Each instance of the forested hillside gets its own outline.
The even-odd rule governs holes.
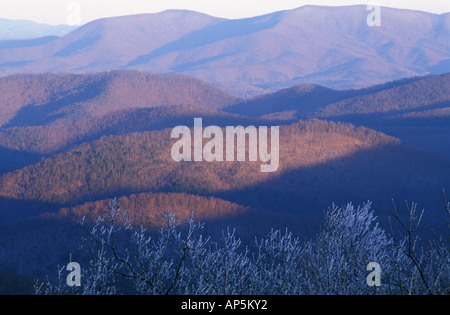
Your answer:
[[[241,114],[273,120],[279,123],[287,123],[302,119],[318,118],[327,120],[348,122],[358,126],[365,126],[398,138],[406,144],[424,149],[450,158],[450,147],[447,143],[450,136],[450,117],[449,113],[450,103],[450,73],[440,75],[410,78],[390,82],[363,89],[353,89],[340,91],[328,89],[324,87],[311,85],[301,85],[253,98],[227,107],[224,111],[237,114]]]
[[[214,168],[208,163],[178,163],[172,160],[170,150],[175,141],[171,139],[169,130],[151,132],[131,133],[125,135],[104,137],[99,140],[86,143],[62,153],[42,160],[35,164],[0,177],[1,185],[0,195],[7,198],[21,198],[48,202],[67,203],[78,202],[100,196],[106,197],[110,195],[152,190],[187,190],[193,193],[209,192],[235,189],[267,180],[268,175],[259,171],[259,162],[229,163],[214,162]],[[352,126],[314,120],[309,122],[301,122],[288,126],[282,127],[280,137],[280,162],[279,173],[302,167],[308,167],[364,150],[397,143],[395,139],[364,128],[356,129]]]
[[[67,74],[20,74],[0,79],[0,174],[36,161],[42,156],[64,150],[87,141],[98,139],[102,136],[136,131],[151,130],[167,128],[179,123],[188,123],[194,115],[207,117],[216,116],[219,120],[226,114],[217,112],[217,108],[232,104],[238,99],[221,90],[199,80],[179,75],[159,75],[129,71],[114,71],[101,73],[81,75]]]
[[[2,105],[0,115],[0,127],[10,127],[28,125],[44,125],[60,119],[91,117],[98,117],[120,109],[135,108],[145,108],[174,105],[186,105],[193,104],[211,109],[223,107],[235,102],[236,98],[200,80],[195,79],[180,75],[160,75],[131,71],[112,71],[102,73],[81,75],[65,74],[22,74],[5,77],[0,79],[0,101]]]
[[[264,229],[288,227],[304,237],[313,235],[317,230],[323,210],[333,203],[363,203],[371,200],[384,225],[392,202],[414,201],[426,209],[438,209],[441,205],[442,188],[449,189],[450,161],[444,156],[405,144],[390,133],[382,133],[364,126],[363,122],[373,121],[405,131],[406,122],[415,122],[415,132],[422,133],[434,123],[431,133],[437,134],[446,123],[448,91],[447,87],[448,75],[403,80],[361,90],[337,91],[314,85],[302,85],[249,100],[239,99],[201,81],[175,75],[158,75],[125,71],[115,71],[88,75],[58,74],[18,75],[0,79],[0,96],[4,104],[0,132],[0,241],[7,246],[0,254],[0,265],[11,271],[39,274],[48,273],[57,261],[65,260],[78,241],[81,231],[74,221],[86,215],[86,220],[94,220],[115,196],[137,224],[153,231],[161,224],[161,214],[171,209],[183,220],[192,214],[205,222],[213,236],[226,226],[237,227],[245,240]],[[176,139],[171,138],[171,129],[182,124],[191,128],[196,117],[202,118],[204,127],[214,125],[224,129],[228,126],[280,126],[279,167],[275,173],[261,173],[262,161],[248,162],[248,151],[244,162],[175,162],[170,153]],[[25,250],[38,265],[34,270],[24,270],[28,260],[22,257]],[[319,120],[314,116],[331,110],[342,111],[343,115],[326,117]],[[370,120],[356,120],[355,124],[338,121],[347,117],[358,118],[367,114]],[[437,219],[432,215],[423,220],[425,225],[433,227]],[[357,112],[362,103],[367,102],[366,114]],[[15,266],[10,262],[23,260],[25,265]],[[42,235],[37,243],[34,235]],[[427,145],[434,145],[428,136]],[[405,103],[395,103],[403,98]]]
[[[293,119],[306,118],[330,118],[355,115],[383,114],[388,115],[448,107],[450,100],[450,73],[441,75],[420,77],[395,81],[357,90],[353,89],[339,91],[315,85],[303,84],[276,92],[252,98],[225,108],[227,112],[256,117],[271,114],[293,111]]]

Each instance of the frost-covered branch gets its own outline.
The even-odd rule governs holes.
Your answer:
[[[424,213],[418,212],[415,204],[406,207],[407,222],[403,221],[395,208],[392,214],[403,234],[390,236],[379,226],[370,202],[358,207],[351,204],[340,207],[333,205],[324,213],[324,221],[316,238],[307,242],[302,242],[289,231],[272,230],[264,237],[255,239],[254,244],[244,244],[233,229],[224,230],[218,241],[213,242],[211,238],[203,235],[204,224],[194,221],[193,215],[185,222],[180,222],[172,212],[163,215],[164,224],[155,235],[146,231],[144,227],[133,229],[127,214],[113,200],[106,214],[98,218],[91,226],[83,220],[79,222],[87,236],[83,238],[83,248],[87,249],[91,257],[87,268],[83,268],[82,287],[73,289],[66,286],[62,280],[63,269],[58,269],[58,285],[52,285],[50,281],[36,284],[36,294],[141,294],[162,295],[166,294],[225,295],[239,295],[362,294],[448,294],[449,266],[448,238],[440,237],[419,248],[418,228]],[[375,262],[382,267],[381,286],[369,286],[367,282],[367,265]]]

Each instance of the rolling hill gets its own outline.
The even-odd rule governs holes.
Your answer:
[[[210,163],[178,163],[172,160],[170,151],[175,141],[170,136],[170,128],[161,131],[130,133],[124,135],[104,137],[42,160],[35,164],[0,177],[0,196],[6,198],[16,198],[66,204],[75,204],[83,201],[136,192],[153,191],[175,191],[182,190],[191,193],[209,193],[235,189],[263,181],[271,176],[266,173],[261,173],[257,162],[236,163],[216,162],[214,168],[210,168]],[[395,139],[363,128],[356,130],[351,126],[315,121],[281,127],[280,144],[281,150],[279,173],[295,168],[312,166],[340,156],[345,156],[375,146],[392,143],[397,143]]]
[[[406,114],[414,111],[427,110],[448,107],[450,103],[450,73],[447,74],[428,77],[405,84],[401,84],[377,92],[349,98],[328,105],[317,112],[314,116],[323,118],[330,117],[355,115],[384,114],[392,115],[401,113]]]
[[[392,116],[405,114],[404,118],[409,117],[408,113],[441,109],[447,107],[450,100],[450,73],[439,75],[435,75],[398,80],[362,89],[352,89],[340,91],[331,89],[321,86],[306,84],[295,86],[275,92],[251,98],[239,103],[231,105],[223,109],[226,112],[256,117],[278,114],[285,112],[291,112],[293,119],[308,118],[319,118],[323,119],[365,115],[369,116],[382,114],[386,116]],[[435,115],[445,115],[446,111],[438,110]],[[426,118],[429,115],[421,115]]]
[[[93,140],[105,135],[134,131],[153,130],[171,126],[178,121],[180,123],[195,115],[225,117],[233,117],[237,116],[217,112],[216,109],[235,103],[238,99],[227,93],[202,81],[179,75],[157,75],[132,71],[114,71],[95,74],[80,75],[66,74],[26,74],[0,78],[0,144],[4,153],[4,159],[0,158],[0,173],[2,168],[1,162],[9,156],[17,156],[17,161],[23,160],[19,152],[24,152],[23,156],[42,155],[49,154],[89,140]],[[10,157],[7,164],[11,164]]]
[[[104,135],[111,135],[135,131],[146,131],[162,129],[179,125],[191,125],[194,117],[208,117],[210,124],[222,126],[237,124],[285,124],[301,119],[317,118],[338,121],[342,120],[358,125],[365,125],[389,134],[392,129],[383,129],[388,125],[404,126],[415,117],[414,126],[443,127],[448,126],[448,103],[450,99],[449,82],[450,74],[414,78],[395,81],[363,89],[338,91],[311,84],[304,84],[245,100],[237,98],[202,81],[179,75],[159,75],[130,71],[114,71],[96,74],[80,75],[66,74],[16,75],[0,79],[0,100],[2,104],[0,116],[0,144],[3,148],[5,157],[21,153],[44,155],[60,151],[83,142],[97,139]],[[391,134],[405,141],[405,132],[399,130]],[[18,162],[24,158],[17,156]],[[443,129],[442,137],[447,133]]]
[[[76,119],[102,116],[117,110],[133,108],[146,108],[173,105],[193,104],[209,108],[220,108],[235,102],[236,98],[227,93],[200,80],[180,75],[158,75],[133,71],[114,71],[95,74],[78,75],[68,74],[30,74],[16,75],[0,79],[0,100],[2,104],[0,115],[0,127],[8,127],[45,125],[62,118],[69,119]]]
[[[369,127],[401,139],[404,143],[446,156],[450,158],[450,146],[448,142],[450,135],[450,73],[445,74],[417,77],[393,81],[363,89],[354,89],[339,91],[330,89],[320,86],[304,84],[248,99],[223,109],[226,113],[241,114],[257,118],[271,119],[283,124],[300,119],[308,119],[315,118],[333,121],[345,121],[356,125]]]
[[[258,117],[278,114],[289,113],[287,117],[295,120],[302,116],[306,117],[306,114],[317,111],[320,108],[341,99],[345,98],[350,93],[343,91],[339,91],[316,85],[310,84],[302,84],[282,90],[276,92],[254,97],[224,108],[223,111],[253,117]]]
[[[7,218],[6,213],[15,218],[21,217],[20,207],[13,209],[9,206],[13,200],[31,203],[27,209],[32,215],[65,206],[72,206],[89,201],[146,192],[176,192],[215,197],[277,213],[290,213],[313,214],[334,201],[357,200],[367,197],[385,207],[392,197],[397,196],[403,199],[413,199],[431,207],[429,195],[440,191],[448,182],[449,160],[401,145],[397,139],[360,127],[313,120],[280,127],[280,167],[276,173],[260,173],[260,162],[220,162],[206,163],[174,162],[170,155],[171,146],[175,141],[170,138],[170,129],[158,131],[130,133],[122,135],[104,137],[41,160],[34,164],[0,176],[0,196],[3,203],[3,221]],[[30,216],[29,212],[24,212],[25,217]]]
[[[305,84],[247,100],[237,98],[202,81],[179,75],[160,75],[130,71],[114,71],[94,74],[21,74],[0,79],[2,107],[2,124],[0,128],[1,160],[5,165],[0,174],[0,242],[7,244],[0,252],[0,266],[12,271],[39,274],[51,272],[56,262],[64,261],[77,245],[80,233],[73,221],[85,215],[93,220],[113,197],[117,197],[120,205],[128,211],[136,223],[153,230],[160,222],[159,215],[167,210],[175,211],[183,220],[193,211],[197,218],[207,222],[209,231],[216,231],[227,226],[237,227],[245,238],[274,228],[288,228],[303,236],[312,236],[324,210],[332,203],[361,203],[371,200],[378,216],[386,218],[392,198],[399,203],[407,200],[416,202],[433,214],[440,206],[442,188],[449,188],[450,161],[444,157],[402,144],[398,139],[365,127],[356,127],[352,124],[313,119],[297,121],[299,115],[307,116],[330,108],[349,112],[354,103],[357,110],[360,100],[367,102],[370,115],[386,114],[394,119],[423,121],[429,117],[445,119],[446,107],[442,105],[448,97],[446,75],[409,79],[358,90],[338,91],[311,84]],[[205,125],[230,126],[243,125],[268,126],[280,124],[280,167],[276,173],[260,173],[261,162],[175,162],[171,157],[171,148],[175,141],[170,136],[171,127],[181,125],[192,126],[194,117],[202,117]],[[280,110],[293,114],[287,121],[270,116]],[[24,269],[31,260],[38,261],[38,267],[30,271]],[[376,112],[379,101],[387,106],[380,106],[386,113]],[[25,264],[17,266],[11,263],[20,259]],[[404,105],[394,102],[400,97],[406,101]],[[426,224],[434,225],[434,215]]]
[[[259,95],[304,83],[321,85],[337,89],[360,88],[401,78],[427,74],[448,72],[448,61],[450,57],[450,14],[438,15],[415,11],[382,8],[383,23],[381,27],[369,27],[366,21],[368,13],[366,6],[325,7],[317,6],[305,6],[299,8],[245,19],[231,20],[217,18],[191,11],[171,10],[159,13],[103,19],[91,22],[62,37],[43,43],[0,50],[0,75],[8,75],[21,72],[95,72],[119,69],[130,69],[160,73],[183,73],[206,81],[220,87],[233,94],[241,96]]]
[[[447,159],[403,145],[396,139],[363,127],[356,128],[348,124],[311,120],[280,127],[280,169],[275,173],[260,173],[260,162],[202,162],[174,162],[169,154],[174,140],[170,138],[170,129],[139,132],[103,137],[42,159],[36,163],[0,176],[0,239],[6,246],[0,254],[0,263],[11,270],[37,274],[48,273],[57,261],[65,261],[70,254],[75,252],[81,232],[73,221],[85,216],[91,221],[108,206],[110,198],[117,197],[120,206],[128,211],[136,224],[152,229],[161,224],[159,215],[169,210],[175,211],[179,218],[184,219],[194,212],[195,217],[207,223],[210,233],[230,226],[237,227],[245,238],[256,233],[265,233],[270,227],[281,228],[287,227],[302,236],[312,236],[320,221],[323,211],[332,203],[361,203],[371,200],[378,216],[386,219],[392,198],[398,203],[408,200],[417,202],[430,212],[432,220],[425,220],[425,224],[433,225],[435,211],[440,207],[440,192],[449,185],[450,163]],[[27,264],[13,267],[10,262],[20,258],[26,262],[29,258],[38,263],[36,269],[25,271]],[[39,233],[39,244],[34,240]]]

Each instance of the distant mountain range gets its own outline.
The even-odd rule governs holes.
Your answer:
[[[302,83],[316,84],[336,89],[361,88],[406,77],[450,72],[450,14],[437,15],[423,12],[385,8],[381,10],[382,27],[369,27],[366,20],[369,12],[365,6],[326,7],[318,6],[305,6],[293,10],[283,11],[247,19],[230,20],[217,18],[191,11],[173,10],[157,13],[101,19],[87,24],[60,38],[53,38],[32,42],[0,43],[0,76],[22,72],[72,72],[81,73],[120,69],[131,69],[161,73],[182,73],[204,80],[238,96],[252,96],[275,91]]]
[[[61,37],[69,33],[77,28],[76,26],[62,25],[50,25],[24,20],[13,20],[0,18],[0,49],[18,47],[26,47],[26,45],[35,45],[44,42],[45,40],[36,40],[40,38],[47,38],[46,40],[55,39],[55,37]],[[25,40],[20,42],[19,40]]]

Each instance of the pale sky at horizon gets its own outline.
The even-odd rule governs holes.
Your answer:
[[[169,9],[187,9],[205,13],[216,17],[233,18],[241,18],[255,16],[282,10],[297,8],[308,4],[333,6],[363,4],[363,5],[376,4],[389,7],[424,11],[438,14],[450,12],[450,0],[444,0],[362,0],[342,0],[338,1],[324,0],[284,0],[280,1],[270,0],[0,0],[0,18],[30,20],[36,22],[55,25],[60,24],[73,24],[73,20],[79,22],[75,24],[85,24],[93,20],[105,17],[109,17],[142,13],[152,13],[159,12]]]

